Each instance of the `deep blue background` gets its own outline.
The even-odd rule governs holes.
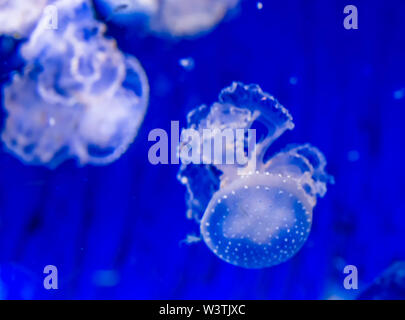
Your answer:
[[[358,292],[343,289],[343,267],[349,263],[358,266],[360,291],[393,262],[405,259],[405,201],[404,139],[405,99],[401,91],[405,86],[405,1],[311,1],[303,0],[263,1],[263,10],[257,10],[255,0],[243,2],[240,12],[209,34],[197,39],[176,41],[149,36],[138,37],[135,31],[111,27],[108,33],[116,38],[121,49],[138,57],[147,72],[151,88],[150,107],[137,139],[123,157],[109,166],[78,168],[73,160],[53,170],[25,165],[8,153],[0,152],[0,298],[107,298],[180,299],[355,298]],[[329,173],[337,180],[315,207],[313,229],[305,246],[293,259],[276,267],[260,270],[246,270],[224,263],[213,255],[203,243],[187,246],[179,243],[187,234],[197,231],[197,225],[185,217],[185,189],[176,179],[178,167],[174,165],[152,166],[147,159],[149,131],[155,128],[170,129],[170,120],[179,120],[184,127],[186,113],[199,104],[214,102],[220,90],[235,80],[259,85],[278,99],[293,115],[296,128],[282,137],[274,146],[274,151],[290,142],[299,143],[309,142],[321,149],[327,157]],[[42,287],[44,265],[57,265],[59,272],[59,290],[47,291]],[[346,4],[356,4],[359,10],[359,30],[345,30],[343,9]],[[0,63],[1,81],[7,81],[7,71],[15,67],[5,52]],[[195,69],[188,72],[179,66],[178,59],[191,56],[195,61]]]

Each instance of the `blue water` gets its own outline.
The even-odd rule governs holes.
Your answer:
[[[405,259],[405,174],[404,165],[405,71],[405,3],[401,1],[351,1],[359,8],[359,30],[344,30],[343,23],[345,1],[267,1],[259,11],[254,1],[244,1],[240,12],[207,35],[197,39],[173,41],[152,36],[137,37],[136,32],[110,26],[108,30],[123,51],[133,54],[140,60],[149,78],[151,90],[149,109],[135,142],[121,158],[109,166],[78,168],[74,161],[66,162],[55,170],[25,165],[3,150],[0,155],[0,298],[41,298],[234,299],[281,299],[354,298],[393,262]],[[186,217],[185,188],[176,179],[178,165],[151,165],[148,160],[148,133],[155,128],[170,129],[170,121],[179,120],[182,127],[186,125],[185,115],[199,104],[216,102],[218,92],[232,82],[257,83],[290,110],[296,125],[294,130],[283,135],[272,147],[276,150],[290,142],[301,143],[309,142],[321,149],[328,161],[327,169],[336,182],[318,202],[314,211],[312,231],[307,242],[297,255],[285,263],[268,269],[247,270],[222,262],[202,243],[186,245],[180,243],[188,234],[198,232],[197,225]],[[359,290],[345,290],[343,286],[343,269],[348,264],[358,266]],[[46,265],[58,266],[59,290],[43,289],[43,270]],[[7,80],[7,72],[21,65],[4,46],[0,66],[2,83]],[[188,57],[194,59],[194,69],[189,71],[179,66],[179,60]]]

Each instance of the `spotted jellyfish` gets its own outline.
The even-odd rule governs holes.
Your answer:
[[[248,160],[246,164],[216,164],[212,163],[200,164],[189,163],[180,152],[182,164],[177,178],[187,187],[188,217],[196,220],[200,225],[200,233],[207,246],[221,259],[231,264],[246,268],[263,268],[273,266],[286,261],[292,257],[302,248],[310,233],[313,209],[316,205],[317,197],[325,196],[327,183],[334,181],[325,171],[326,161],[324,155],[316,148],[309,144],[299,145],[290,145],[280,152],[274,155],[269,154],[268,147],[287,130],[295,128],[290,113],[272,96],[262,91],[258,85],[245,85],[241,83],[234,83],[229,87],[223,89],[219,96],[219,102],[214,103],[212,107],[202,106],[190,112],[188,116],[188,129],[183,129],[182,134],[192,131],[201,133],[201,144],[212,144],[216,134],[204,137],[203,130],[210,129],[218,135],[226,129],[255,129],[255,133],[263,133],[254,143],[254,152],[248,152],[246,147],[240,149]],[[243,145],[247,146],[251,142],[245,135]],[[252,162],[255,167],[252,172]]]
[[[97,8],[107,16],[107,19],[121,25],[130,24],[132,25],[139,24],[154,33],[168,35],[174,37],[188,37],[198,35],[209,31],[213,28],[233,9],[238,5],[239,0],[140,0],[96,0]]]
[[[2,134],[2,139],[8,151],[20,158],[24,163],[44,165],[53,167],[70,158],[76,158],[80,165],[88,164],[103,165],[108,164],[119,158],[133,141],[142,122],[147,109],[149,90],[146,74],[136,58],[121,53],[113,40],[104,37],[105,26],[94,19],[91,3],[85,0],[61,0],[54,3],[58,11],[58,29],[49,30],[47,17],[40,20],[26,43],[21,47],[21,54],[26,62],[25,70],[14,75],[12,81],[4,89],[4,105],[7,115],[5,128]]]

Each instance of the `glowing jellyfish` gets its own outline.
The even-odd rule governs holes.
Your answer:
[[[27,163],[34,164],[43,164],[53,167],[68,158],[77,158],[80,164],[107,164],[119,158],[133,141],[142,122],[147,108],[149,91],[147,78],[139,62],[133,56],[125,56],[118,50],[114,41],[103,36],[105,26],[94,19],[90,2],[81,0],[64,0],[54,3],[58,10],[58,29],[49,30],[47,19],[41,19],[27,43],[20,50],[27,63],[22,74],[15,74],[11,83],[4,90],[4,105],[8,115],[2,137],[7,149]]]
[[[308,144],[302,145],[291,145],[277,154],[272,156],[267,152],[269,147],[283,132],[294,128],[291,115],[275,98],[261,90],[259,86],[234,83],[229,87],[224,89],[219,96],[219,101],[210,108],[203,106],[191,112],[188,117],[189,126],[182,134],[188,131],[201,132],[210,128],[214,134],[201,140],[201,144],[211,144],[216,135],[222,135],[225,129],[256,129],[256,133],[263,133],[254,144],[253,152],[247,153],[247,148],[243,147],[241,152],[250,160],[244,165],[234,164],[182,164],[178,178],[187,188],[188,217],[199,221],[201,235],[209,248],[224,261],[244,268],[263,268],[279,264],[289,259],[300,250],[307,239],[311,228],[313,210],[318,196],[322,197],[326,192],[326,184],[333,179],[325,173],[326,160],[318,149]],[[243,143],[245,147],[252,142],[245,135]]]
[[[3,34],[14,35],[18,37],[26,37],[34,27],[44,10],[49,1],[47,0],[37,0],[33,1],[21,0],[0,0],[0,35]]]
[[[153,32],[163,34],[168,34],[175,37],[184,37],[197,35],[209,31],[221,21],[231,9],[235,8],[240,0],[165,0],[161,1],[157,0],[97,0],[100,5],[102,11],[106,11],[109,19],[117,23],[126,24],[137,24],[141,23]]]

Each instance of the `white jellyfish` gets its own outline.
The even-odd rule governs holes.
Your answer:
[[[51,0],[37,0],[33,1],[21,0],[0,0],[0,35],[4,34],[13,35],[19,37],[26,37],[33,28],[43,13],[46,6]]]
[[[185,37],[192,36],[207,32],[217,25],[226,15],[228,12],[237,6],[239,0],[137,0],[96,0],[106,7],[109,14],[108,19],[112,20],[118,23],[124,24],[131,20],[135,23],[143,22],[152,32],[162,34],[168,34],[175,37]]]
[[[256,129],[255,133],[263,133],[253,144],[253,152],[247,152],[250,138],[245,136],[243,141],[244,147],[239,149],[249,160],[245,165],[220,163],[200,164],[188,164],[184,154],[180,153],[183,162],[178,177],[187,188],[188,217],[194,219],[199,223],[202,237],[209,248],[221,259],[234,265],[247,268],[263,268],[279,264],[291,258],[304,244],[310,232],[312,220],[312,212],[318,197],[322,197],[326,192],[326,184],[334,180],[325,173],[326,160],[318,149],[308,144],[302,145],[291,145],[274,156],[269,155],[268,148],[283,132],[294,128],[291,115],[275,98],[261,90],[259,86],[234,83],[229,87],[224,89],[219,96],[219,101],[210,108],[203,106],[192,111],[188,117],[188,128],[182,131],[182,135],[189,131],[202,132],[207,129],[216,129],[215,134],[202,139],[201,144],[210,145],[216,134],[221,135],[225,129]],[[227,144],[223,152],[229,149]]]
[[[2,138],[8,150],[28,164],[42,164],[52,167],[69,158],[77,158],[80,164],[107,164],[119,158],[133,141],[142,122],[147,108],[149,89],[146,75],[139,62],[133,56],[126,56],[119,51],[114,40],[103,37],[105,26],[94,19],[91,4],[85,0],[60,0],[54,4],[58,11],[58,29],[49,29],[47,19],[41,19],[27,42],[21,49],[21,53],[27,64],[22,73],[14,75],[11,83],[4,88],[4,106],[7,112],[6,123]]]

